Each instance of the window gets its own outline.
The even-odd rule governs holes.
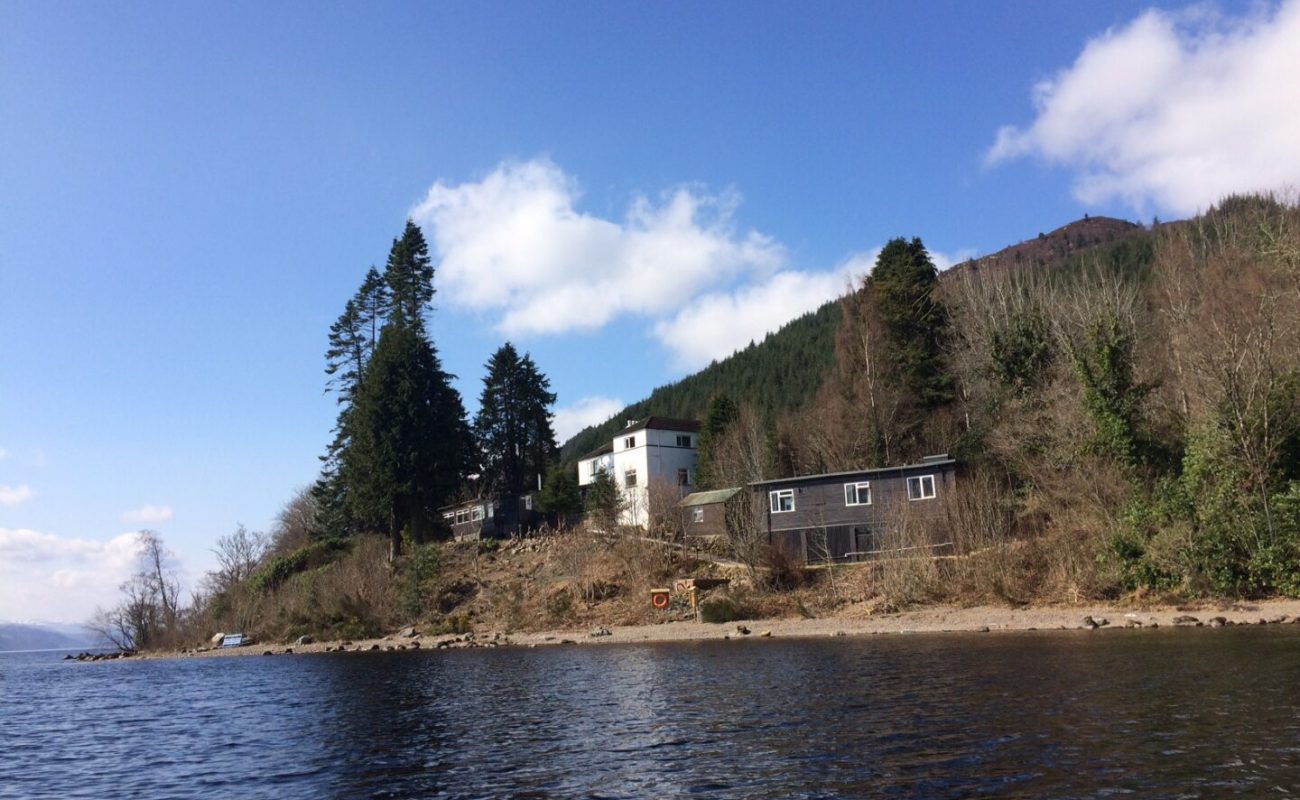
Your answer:
[[[677,485],[682,486],[686,486],[690,485],[690,480],[689,471],[683,468],[677,470]]]
[[[468,515],[467,511],[463,510],[458,510],[455,514],[455,524],[462,524],[468,521]]]
[[[936,497],[936,492],[934,478],[933,474],[924,476],[910,477],[907,480],[907,490],[909,500],[914,500],[931,499]]]
[[[624,439],[624,449],[631,449],[636,447],[636,436],[631,436]]]
[[[529,511],[533,511],[533,499],[532,495],[527,495],[524,499],[524,504],[525,510]]]
[[[688,448],[692,447],[691,438],[689,435],[678,435],[676,438],[677,447]]]
[[[442,515],[445,520],[448,520],[448,524],[454,524],[455,518],[455,512],[446,512]]]
[[[635,487],[637,484],[637,471],[634,469],[628,469],[625,473],[625,486],[630,487]]]
[[[484,515],[483,509],[481,506],[477,506],[471,511],[470,521],[479,521],[483,519]]]
[[[858,482],[844,485],[845,495],[845,506],[851,506],[871,505],[872,501],[870,482]]]
[[[704,522],[704,509],[701,507],[695,507],[693,511],[692,519],[693,523],[700,523]]]
[[[772,513],[792,512],[795,508],[794,492],[791,488],[790,490],[777,490],[771,491],[769,496],[770,502],[770,508]]]
[[[593,477],[597,475],[601,470],[600,462],[599,459],[593,459],[590,464],[590,475]]]

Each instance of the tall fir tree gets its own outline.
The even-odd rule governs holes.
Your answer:
[[[437,508],[451,498],[472,463],[472,443],[461,398],[442,369],[434,349],[415,326],[390,322],[385,327],[347,419],[348,443],[340,458],[342,478],[347,488],[346,501],[355,519],[370,529],[386,531],[390,537],[392,558],[401,554],[403,532],[408,530],[416,544],[424,541]]]
[[[480,398],[480,408],[474,427],[482,462],[482,480],[489,490],[504,494],[521,494],[537,487],[538,476],[544,475],[548,466],[556,458],[557,448],[550,418],[556,397],[549,389],[549,383],[528,354],[521,357],[513,345],[507,342],[495,352],[486,365],[487,372]]]
[[[919,237],[908,241],[900,237],[889,241],[878,256],[866,288],[876,293],[877,307],[886,332],[888,371],[898,386],[908,392],[920,408],[929,409],[950,402],[954,397],[953,381],[947,370],[943,352],[949,316],[934,293],[938,280],[938,273]]]
[[[422,332],[424,328],[424,314],[431,304],[435,291],[433,285],[434,270],[425,239],[419,227],[412,221],[408,219],[401,237],[394,240],[383,276],[391,293],[391,308],[390,319],[396,323],[411,326]]]

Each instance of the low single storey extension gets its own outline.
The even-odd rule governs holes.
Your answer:
[[[777,479],[749,484],[757,494],[770,543],[795,559],[807,563],[872,558],[882,553],[922,547],[932,552],[949,543],[922,541],[899,534],[910,523],[917,523],[912,531],[921,531],[927,522],[942,514],[946,495],[955,488],[957,462],[946,454],[926,457],[919,464]]]

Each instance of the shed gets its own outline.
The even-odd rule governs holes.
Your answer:
[[[678,502],[678,507],[684,510],[683,528],[686,536],[693,537],[725,536],[729,534],[734,523],[735,506],[743,489],[737,487],[731,488],[691,493]]]

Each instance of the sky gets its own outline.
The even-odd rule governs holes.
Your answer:
[[[532,355],[557,392],[556,429],[564,438],[842,293],[893,236],[921,236],[939,267],[1036,236],[1089,213],[1145,221],[1189,217],[1229,192],[1294,189],[1300,171],[1300,2],[1185,4],[995,2],[331,3],[58,3],[0,2],[0,620],[80,621],[109,604],[133,566],[135,530],[160,531],[188,587],[215,563],[210,548],[239,524],[265,531],[293,492],[313,481],[337,411],[322,373],[328,327],[410,217],[424,229],[438,271],[430,332],[472,415],[489,355],[507,339]]]

